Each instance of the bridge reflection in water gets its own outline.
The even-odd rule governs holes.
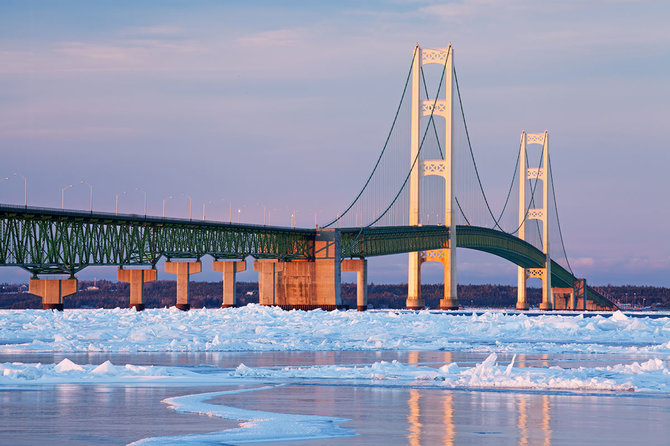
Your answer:
[[[408,444],[412,446],[439,444],[446,446],[458,444],[457,434],[459,426],[467,426],[462,435],[470,437],[478,436],[487,437],[492,440],[497,437],[507,439],[516,437],[512,432],[501,432],[509,426],[515,426],[509,419],[510,415],[516,417],[517,438],[519,446],[537,445],[552,446],[551,411],[551,397],[547,395],[519,394],[514,402],[496,392],[482,392],[474,399],[471,394],[466,398],[473,404],[458,417],[457,404],[461,409],[465,406],[457,402],[460,391],[443,390],[434,388],[424,389],[409,389],[408,397],[407,436]],[[409,352],[408,361],[409,365],[419,363],[419,352]],[[538,359],[542,360],[541,365],[547,366],[548,355],[541,355]],[[451,362],[451,353],[444,353],[444,360],[447,364]],[[520,365],[525,367],[523,354]]]

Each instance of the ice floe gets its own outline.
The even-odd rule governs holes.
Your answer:
[[[0,310],[0,352],[165,352],[381,350],[441,350],[458,351],[548,353],[562,352],[575,353],[649,353],[670,354],[670,318],[631,318],[620,312],[592,317],[552,315],[531,316],[492,311],[469,315],[449,314],[424,311],[416,312],[378,311],[361,312],[351,311],[284,311],[277,308],[250,305],[242,308],[193,310],[186,313],[175,309],[152,309],[141,312],[126,309],[68,310],[61,312],[34,310]]]
[[[311,381],[347,381],[358,384],[373,385],[425,386],[448,388],[479,388],[502,389],[563,390],[670,392],[670,371],[665,361],[655,358],[640,362],[630,362],[601,367],[577,367],[573,368],[540,366],[524,367],[515,366],[514,361],[499,365],[497,355],[493,352],[483,361],[471,367],[461,366],[453,362],[437,367],[381,361],[370,364],[352,365],[332,365],[276,367],[249,367],[243,364],[233,369],[219,369],[209,368],[206,373],[190,367],[169,367],[128,365],[115,367],[109,360],[100,365],[78,365],[68,359],[63,359],[59,364],[21,363],[0,363],[0,384],[122,383],[126,385],[151,383],[193,385],[236,385],[254,383],[283,383]]]

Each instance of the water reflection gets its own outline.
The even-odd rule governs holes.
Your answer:
[[[517,427],[519,430],[519,446],[528,446],[528,395],[518,395],[518,420]]]
[[[454,416],[453,396],[450,392],[444,395],[444,422],[445,430],[443,440],[443,444],[446,446],[453,446],[454,444],[455,433]]]
[[[542,424],[542,430],[544,434],[544,446],[551,446],[551,437],[552,431],[550,421],[551,423],[550,408],[550,400],[548,395],[542,395],[542,413],[543,417]]]
[[[409,413],[408,418],[409,426],[408,441],[411,446],[417,446],[421,445],[420,437],[421,435],[421,430],[423,426],[420,421],[420,402],[421,394],[419,390],[415,389],[410,389],[409,406]]]
[[[423,444],[439,444],[450,446],[458,444],[456,439],[457,427],[456,415],[460,412],[459,422],[475,426],[482,431],[478,434],[492,436],[503,435],[503,431],[507,429],[510,435],[518,437],[518,446],[538,445],[552,446],[552,401],[549,395],[518,394],[511,399],[506,394],[484,392],[474,397],[469,393],[431,388],[421,389],[409,389],[407,404],[407,441],[410,446],[417,446]],[[527,366],[527,360],[536,361],[542,366],[548,366],[548,355],[537,355],[533,359],[523,356],[518,366]],[[407,361],[409,365],[417,365],[429,359],[421,356],[421,352],[408,352]],[[503,419],[495,419],[510,413],[514,414],[516,419],[507,424]],[[452,363],[452,354],[447,352],[440,358],[444,364]],[[464,405],[463,401],[469,401],[469,406]],[[514,435],[515,426],[518,434]],[[496,429],[488,429],[494,425]],[[438,359],[433,356],[432,360]]]

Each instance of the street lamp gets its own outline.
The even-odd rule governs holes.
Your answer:
[[[267,225],[266,214],[266,212],[267,208],[265,204],[261,203],[257,203],[258,206],[262,206],[263,207],[264,225]]]
[[[147,212],[147,192],[142,189],[138,187],[136,187],[136,190],[143,192],[144,196],[144,215],[146,218]]]
[[[117,216],[118,214],[118,205],[119,197],[128,193],[126,192],[121,192],[123,193],[116,194],[115,205],[115,212]]]
[[[92,214],[92,208],[93,190],[93,186],[89,183],[83,180],[79,183],[81,184],[85,184],[89,186],[90,190],[90,211]]]
[[[0,179],[0,182],[4,181],[9,179],[9,177],[5,177],[5,178]]]
[[[15,173],[12,175],[21,177],[24,181],[24,207],[27,207],[27,179],[25,176],[18,173]]]
[[[24,207],[27,207],[27,180],[26,176],[23,175],[18,173],[14,173],[15,176],[17,176],[21,177],[24,181]]]
[[[241,208],[238,208],[238,224],[240,223],[241,213]]]
[[[226,202],[228,202],[229,206],[229,223],[233,222],[232,221],[232,204],[231,200],[228,200],[224,198],[222,198],[219,200]]]
[[[61,193],[62,191],[61,197],[62,199],[61,208],[64,209],[64,194],[65,190],[66,190],[73,187],[73,185],[71,184],[67,186],[62,188]]]
[[[184,196],[189,199],[189,219],[192,220],[192,199],[190,195],[182,193],[181,195]]]
[[[164,219],[165,217],[165,206],[166,200],[172,199],[175,197],[171,196],[169,196],[163,199],[163,210],[162,215]]]

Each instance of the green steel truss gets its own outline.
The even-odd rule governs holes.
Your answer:
[[[19,266],[35,274],[74,274],[87,266],[102,265],[154,265],[164,256],[168,258],[198,258],[209,254],[216,259],[242,259],[248,256],[286,260],[301,259],[313,259],[316,230],[254,225],[87,212],[0,205],[0,266]],[[442,226],[404,226],[396,227],[343,228],[336,230],[340,237],[342,257],[367,257],[446,248],[449,243],[449,228]],[[457,246],[491,253],[526,268],[538,268],[544,266],[545,256],[539,249],[512,235],[503,232],[477,226],[457,226]],[[573,287],[576,277],[552,260],[552,284],[561,287]],[[614,304],[588,286],[587,298],[605,306]]]
[[[313,257],[314,231],[276,227],[207,222],[126,215],[121,215],[4,206],[0,207],[0,265],[19,266],[35,274],[74,274],[87,266],[100,265],[155,265],[162,256],[169,258],[200,258],[207,253],[217,259],[227,258],[240,259],[251,255],[259,258],[275,258],[287,260]]]
[[[383,227],[347,228],[339,229],[341,240],[341,247],[342,257],[367,257],[429,250],[449,247],[449,228],[444,226],[390,226]]]

